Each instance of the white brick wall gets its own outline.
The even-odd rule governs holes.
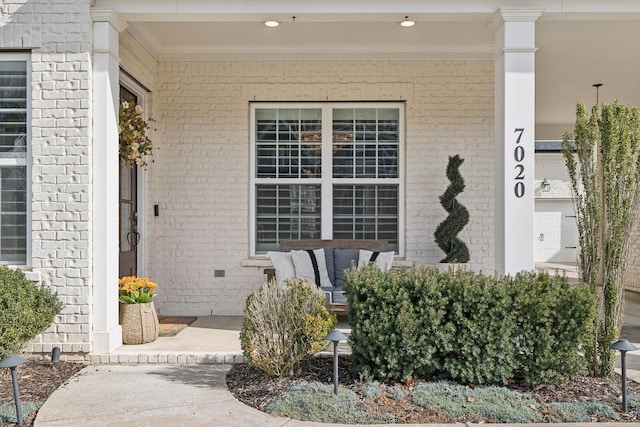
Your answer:
[[[406,100],[406,254],[408,259],[421,263],[437,262],[443,255],[433,241],[433,231],[446,214],[437,199],[448,184],[445,173],[448,156],[458,154],[466,159],[461,169],[467,188],[460,198],[470,211],[471,220],[461,236],[470,246],[472,268],[494,271],[494,242],[493,207],[494,202],[493,63],[487,61],[231,61],[227,62],[159,62],[153,114],[156,119],[158,151],[149,172],[150,204],[160,204],[160,216],[148,218],[151,247],[148,273],[160,283],[160,294],[156,301],[160,312],[168,314],[241,314],[246,296],[264,281],[262,268],[240,266],[248,258],[249,182],[249,101],[396,100]],[[226,278],[214,278],[216,269],[225,270]]]
[[[50,352],[54,344],[61,345],[62,352],[76,352],[85,353],[90,351],[91,255],[90,237],[91,177],[90,163],[91,127],[91,21],[89,11],[89,0],[39,0],[5,1],[0,4],[0,48],[6,50],[31,49],[32,73],[32,205],[33,271],[39,274],[45,284],[57,292],[65,307],[49,330],[35,339],[30,350],[37,352]]]
[[[535,197],[547,199],[572,199],[572,194],[571,186],[567,170],[562,153],[536,153],[535,158]],[[541,192],[541,184],[545,177],[550,184],[550,190],[547,192]]]

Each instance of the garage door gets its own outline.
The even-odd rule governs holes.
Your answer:
[[[535,262],[576,262],[577,255],[578,232],[572,204],[571,200],[556,201],[558,200],[537,200],[535,205],[536,207],[535,218]]]

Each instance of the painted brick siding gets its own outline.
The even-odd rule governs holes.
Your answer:
[[[5,1],[0,4],[0,49],[7,50],[31,49],[32,67],[32,113],[31,130],[32,174],[32,273],[57,292],[65,307],[52,326],[34,340],[29,350],[36,352],[50,352],[54,343],[61,346],[63,352],[86,353],[90,351],[91,278],[91,164],[90,160],[91,134],[91,24],[89,0]]]
[[[148,174],[151,204],[159,204],[161,216],[149,218],[150,247],[148,273],[160,283],[160,294],[155,303],[163,314],[237,315],[242,313],[246,296],[264,282],[263,267],[249,262],[249,102],[253,100],[272,101],[406,100],[406,226],[406,259],[420,263],[435,263],[443,256],[433,241],[433,230],[447,216],[437,199],[448,184],[445,173],[448,156],[459,154],[466,160],[461,169],[467,186],[458,199],[469,208],[471,220],[461,235],[470,247],[472,268],[492,272],[494,267],[494,148],[493,63],[489,61],[215,61],[169,62],[158,63],[153,115],[156,119],[158,148]],[[214,277],[214,270],[225,270],[225,277]]]
[[[563,155],[560,153],[536,153],[535,160],[535,197],[546,199],[572,199],[572,191],[567,169],[565,164]],[[541,184],[545,177],[550,184],[550,190],[547,192],[541,192]]]

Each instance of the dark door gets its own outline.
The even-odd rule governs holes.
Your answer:
[[[137,248],[140,238],[137,228],[137,166],[120,163],[119,177],[120,175],[119,206],[119,271],[120,277],[130,275],[137,275]],[[120,99],[132,102],[137,102],[137,98],[134,94],[122,87],[120,89]]]

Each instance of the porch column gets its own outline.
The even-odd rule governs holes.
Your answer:
[[[92,339],[94,353],[108,353],[122,345],[122,333],[118,317],[118,291],[117,287],[119,254],[119,215],[118,211],[119,193],[119,153],[118,130],[119,70],[119,32],[126,28],[113,11],[93,10],[93,142],[92,165],[93,191],[93,219],[92,223],[93,239],[93,278]]]
[[[534,128],[535,98],[535,22],[541,14],[541,10],[509,10],[502,9],[499,13],[503,21],[496,32],[495,84],[496,174],[496,214],[495,247],[496,269],[498,273],[514,275],[522,270],[534,270]]]

